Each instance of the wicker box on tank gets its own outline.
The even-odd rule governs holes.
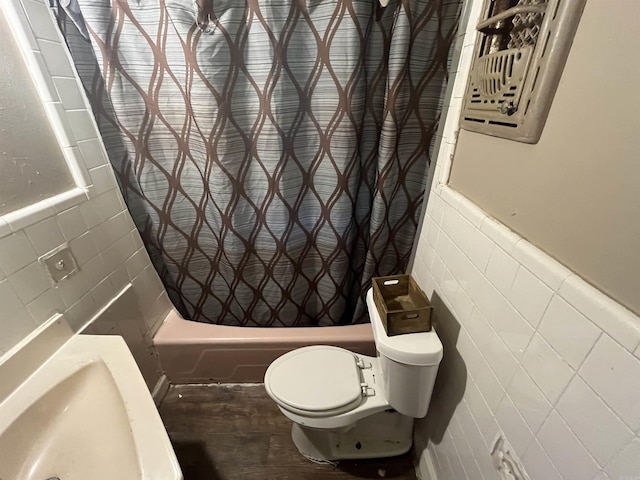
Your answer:
[[[372,284],[374,301],[388,336],[431,331],[431,314],[433,307],[425,294],[410,275],[397,275],[395,276],[377,277],[372,279]]]

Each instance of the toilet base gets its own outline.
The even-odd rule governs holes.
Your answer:
[[[413,440],[413,427],[414,419],[400,414],[391,409],[364,418],[352,425],[338,429],[313,429],[294,423],[292,427],[292,439],[301,454],[313,462],[328,462],[344,459],[362,459],[392,457],[404,454],[411,448]]]

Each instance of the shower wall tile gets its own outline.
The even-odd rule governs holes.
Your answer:
[[[143,248],[136,251],[130,258],[126,264],[126,271],[130,279],[133,280],[137,275],[143,271],[145,267],[149,265],[150,261],[147,251]]]
[[[69,246],[77,263],[82,266],[95,257],[100,253],[99,247],[94,243],[92,232],[87,231],[69,242]]]
[[[466,83],[478,9],[482,2],[467,2],[470,23],[459,39],[462,43],[454,86],[449,91],[441,143],[425,215],[418,237],[412,271],[417,282],[434,301],[434,320],[446,351],[433,398],[444,396],[446,401],[433,401],[426,421],[416,425],[416,438],[429,438],[419,463],[424,478],[429,478],[426,465],[431,465],[439,480],[498,480],[498,475],[492,465],[490,451],[497,434],[504,433],[532,480],[633,480],[640,478],[640,318],[595,288],[496,220],[447,185],[457,133],[460,105],[459,95]]]
[[[114,190],[107,192],[92,199],[94,203],[86,202],[80,205],[81,214],[88,227],[91,229],[98,226],[112,217],[123,211],[123,209],[118,199],[119,193]]]
[[[130,345],[151,389],[162,373],[152,343],[152,337],[172,305],[153,267],[118,189],[94,120],[65,46],[47,6],[43,0],[10,0],[1,6],[13,24],[24,29],[16,36],[27,51],[25,56],[34,66],[34,79],[43,99],[61,118],[60,124],[54,125],[65,147],[80,160],[79,170],[87,172],[87,194],[78,202],[77,197],[35,213],[38,221],[34,223],[34,217],[1,223],[14,231],[0,236],[0,356],[12,349],[26,336],[55,313],[61,313],[76,332],[86,327],[130,283],[135,311],[126,316],[126,323],[119,330],[140,332],[134,341],[129,335]],[[79,267],[77,272],[57,283],[52,281],[39,257],[65,244],[69,247]],[[38,63],[45,70],[37,72]]]
[[[1,281],[0,282],[0,296],[3,300],[2,304],[3,314],[10,317],[16,312],[22,308],[23,304],[14,289],[11,282],[6,279]]]
[[[81,94],[81,90],[75,78],[57,77],[52,77],[55,89],[65,109],[85,109],[85,100]]]
[[[38,255],[42,255],[61,245],[64,241],[63,235],[56,221],[55,217],[51,217],[25,229],[25,232],[28,238]]]
[[[5,275],[9,275],[37,260],[38,257],[34,249],[31,245],[24,232],[19,232],[0,239],[0,269]]]
[[[101,140],[97,139],[86,140],[78,142],[78,146],[86,164],[87,168],[91,169],[108,164],[108,159],[104,150]]]
[[[66,114],[71,126],[72,131],[74,132],[75,138],[79,141],[84,141],[96,138],[97,134],[92,114],[85,109],[74,110],[70,110],[65,105]]]
[[[65,314],[65,318],[68,323],[74,332],[80,332],[95,312],[98,312],[100,308],[96,303],[94,297],[89,293],[84,295],[76,302],[68,308]]]
[[[0,349],[3,353],[8,352],[10,348],[28,335],[37,328],[37,324],[34,322],[26,308],[22,308],[22,307],[10,314],[3,312],[4,315],[11,315],[11,320],[13,321],[2,322],[2,341],[0,344]]]
[[[75,73],[67,55],[60,41],[51,41],[44,39],[38,38],[38,43],[39,49],[43,56],[50,76],[56,76],[61,77],[74,78]],[[35,31],[36,37],[38,36],[38,31]]]
[[[78,207],[73,207],[64,211],[57,215],[56,219],[65,239],[69,241],[87,232],[88,228],[82,216]]]
[[[59,42],[59,35],[56,27],[52,20],[52,16],[49,9],[44,3],[33,0],[24,0],[22,4],[26,12],[31,26],[37,33],[39,38],[52,41]]]
[[[91,181],[95,189],[95,194],[99,195],[108,191],[112,189],[116,188],[114,177],[112,169],[110,165],[106,164],[101,166],[93,168],[89,170]]]
[[[42,264],[34,263],[13,274],[9,279],[12,285],[23,305],[27,305],[43,293],[50,288],[51,282]]]
[[[92,230],[91,234],[98,248],[103,251],[108,248],[123,237],[134,228],[133,224],[130,217],[127,212],[120,212],[96,227]]]
[[[124,264],[129,257],[135,253],[136,249],[136,245],[131,235],[127,234],[103,251],[103,258],[107,265],[112,265],[116,266]]]
[[[118,266],[110,273],[108,277],[110,282],[113,287],[117,289],[121,288],[125,285],[130,281],[136,279],[129,276],[126,267],[126,263]]]
[[[62,300],[58,291],[50,288],[27,305],[27,309],[32,318],[38,322],[41,323],[48,319],[57,313],[65,310],[64,302]]]

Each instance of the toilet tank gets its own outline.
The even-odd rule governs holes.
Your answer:
[[[439,365],[425,366],[415,366],[397,362],[378,352],[383,373],[383,385],[385,395],[392,407],[401,414],[415,418],[423,418],[427,413]]]
[[[389,337],[386,333],[376,307],[373,301],[372,290],[367,293],[367,304],[374,337],[382,370],[384,393],[391,406],[400,413],[415,418],[423,418],[427,413],[439,365],[443,355],[442,345],[435,331],[406,334]]]

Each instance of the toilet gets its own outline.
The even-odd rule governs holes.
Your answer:
[[[315,462],[331,462],[344,459],[381,458],[404,454],[412,447],[414,418],[423,418],[427,413],[436,376],[443,353],[442,345],[435,331],[391,336],[387,336],[373,299],[372,291],[367,292],[367,304],[377,352],[377,357],[361,355],[342,348],[323,345],[298,348],[279,357],[268,367],[264,379],[265,389],[284,415],[292,420],[292,440],[302,455]]]

